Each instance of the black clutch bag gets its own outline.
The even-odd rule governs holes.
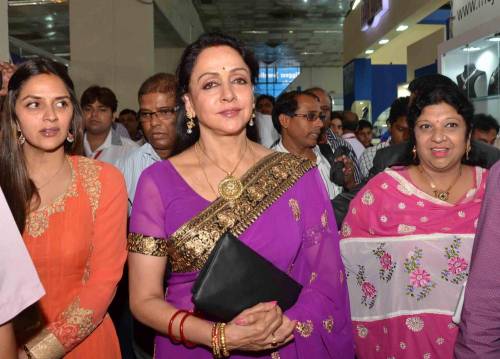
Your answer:
[[[243,243],[227,231],[218,241],[209,256],[192,289],[195,310],[209,320],[228,322],[244,310],[262,302],[276,301],[283,311],[289,309],[296,301],[303,287],[289,276]]]

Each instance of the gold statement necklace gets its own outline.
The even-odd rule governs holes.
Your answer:
[[[462,165],[460,165],[459,170],[459,172],[457,176],[454,180],[448,187],[446,190],[439,190],[435,184],[431,176],[426,172],[422,166],[417,167],[420,173],[426,177],[429,182],[431,189],[432,187],[434,197],[435,197],[443,201],[448,201],[449,197],[450,191],[457,182],[461,176],[462,172]]]
[[[239,198],[243,191],[243,185],[240,179],[233,176],[233,174],[237,169],[245,155],[248,147],[248,140],[245,143],[245,148],[240,158],[232,170],[228,171],[218,165],[215,161],[211,159],[202,147],[198,141],[195,145],[195,151],[198,158],[198,161],[207,182],[214,193],[217,194],[214,189],[210,183],[207,175],[201,163],[201,159],[199,155],[198,148],[208,160],[215,166],[227,175],[219,182],[218,187],[218,195],[224,199],[231,201]]]

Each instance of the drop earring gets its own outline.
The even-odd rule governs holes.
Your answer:
[[[414,146],[412,150],[413,158],[414,162],[417,158],[417,153],[416,146]]]
[[[192,134],[193,130],[191,130],[195,127],[195,123],[193,117],[194,117],[191,113],[187,112],[186,115],[187,120],[186,124],[187,128],[187,133],[188,135]]]
[[[469,154],[471,150],[471,146],[469,142],[466,146],[465,158],[468,162],[469,158]]]
[[[70,133],[68,133],[66,140],[67,142],[72,143],[74,142],[74,136]]]
[[[26,139],[22,133],[21,132],[18,138],[18,143],[19,145],[23,145],[25,143]]]
[[[256,114],[255,116],[255,111],[253,111],[252,114],[251,118],[248,124],[250,126],[254,126],[254,121]]]

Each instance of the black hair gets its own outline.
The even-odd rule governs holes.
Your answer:
[[[329,100],[329,105],[331,110],[333,100],[331,96],[325,89],[318,87],[313,87],[305,90],[304,93],[312,94],[312,95],[316,96],[315,92],[323,92],[327,96]]]
[[[443,75],[439,74],[429,74],[431,75],[426,75],[416,78],[410,82],[408,86],[408,90],[413,94],[419,95],[421,93],[426,93],[431,91],[437,86],[450,86],[457,85],[451,79]]]
[[[334,119],[340,119],[343,123],[343,112],[341,111],[332,111],[331,113],[331,117],[332,121]]]
[[[358,122],[358,126],[357,131],[361,131],[362,129],[367,128],[373,129],[373,127],[372,123],[366,120],[361,120]]]
[[[256,100],[256,106],[261,100],[265,100],[266,99],[270,101],[273,105],[274,107],[275,102],[275,98],[273,96],[264,94],[265,95],[259,95]]]
[[[475,129],[486,132],[491,131],[489,130],[494,129],[497,134],[499,133],[500,127],[497,121],[493,116],[485,114],[476,114],[473,118],[473,129]]]
[[[130,114],[136,117],[137,117],[137,112],[131,109],[126,108],[126,109],[121,110],[119,114],[119,116]]]
[[[112,113],[116,112],[118,104],[117,98],[111,89],[104,87],[94,85],[87,88],[83,93],[81,97],[81,107],[83,108],[96,102],[97,101],[103,105],[111,109]]]
[[[298,91],[289,91],[281,94],[276,100],[274,107],[273,106],[272,119],[273,125],[277,131],[277,132],[281,134],[281,125],[278,117],[282,114],[292,117],[299,107],[297,99],[300,95],[304,95],[312,97],[316,100],[318,100],[317,96],[311,93]]]
[[[406,165],[419,163],[418,156],[414,159],[411,151],[416,144],[415,131],[416,122],[422,113],[425,107],[442,103],[445,103],[454,108],[457,112],[464,119],[466,126],[466,139],[469,138],[472,127],[474,110],[473,105],[464,93],[454,82],[453,85],[445,86],[436,85],[435,88],[427,92],[418,94],[410,107],[408,117],[408,123],[410,131],[410,138],[408,144],[408,148],[409,150],[406,157]]]
[[[389,116],[387,120],[387,124],[390,126],[394,124],[398,118],[402,117],[406,117],[408,116],[409,108],[409,97],[402,97],[398,98],[391,104]]]
[[[253,85],[255,85],[258,77],[259,69],[258,63],[252,51],[241,42],[235,38],[231,36],[219,33],[205,33],[199,37],[196,41],[187,46],[182,55],[176,71],[176,75],[178,84],[177,89],[177,101],[180,105],[180,109],[177,114],[176,129],[176,144],[173,151],[174,155],[183,151],[193,145],[198,141],[200,135],[198,121],[195,117],[194,121],[196,125],[192,130],[192,134],[187,134],[186,128],[186,123],[187,119],[185,105],[182,96],[189,92],[189,85],[192,72],[198,58],[202,51],[208,48],[219,46],[226,46],[230,47],[239,53],[250,71],[250,78]],[[258,140],[257,133],[251,126],[247,125],[247,137],[252,140]]]

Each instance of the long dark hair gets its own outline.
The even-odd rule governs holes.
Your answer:
[[[238,40],[228,35],[217,33],[208,33],[202,35],[193,43],[186,48],[183,53],[176,71],[178,84],[177,91],[177,101],[180,105],[180,109],[178,112],[176,124],[176,143],[173,154],[178,154],[196,143],[200,135],[198,121],[195,117],[196,126],[192,130],[192,134],[187,134],[186,129],[186,112],[184,102],[182,98],[189,90],[189,86],[191,75],[197,59],[201,52],[208,48],[218,46],[227,46],[232,48],[239,53],[250,70],[251,81],[254,86],[258,77],[259,65],[252,51],[246,47]],[[247,125],[247,136],[252,140],[256,140],[257,130]]]
[[[412,152],[416,144],[415,129],[417,119],[419,118],[425,107],[436,104],[445,103],[454,108],[464,119],[466,126],[466,136],[465,140],[467,141],[471,134],[474,110],[474,106],[467,97],[457,85],[453,83],[451,84],[434,86],[434,88],[430,88],[425,92],[419,93],[410,106],[408,116],[408,123],[410,131],[410,138],[403,159],[398,165],[418,165],[419,161],[418,156],[415,157]],[[466,162],[464,157],[461,162]]]
[[[73,115],[71,120],[70,131],[74,138],[74,142],[70,143],[66,141],[64,145],[64,152],[70,154],[81,154],[83,142],[83,126],[82,113],[74,89],[73,83],[69,76],[65,66],[47,59],[41,58],[27,61],[17,69],[11,78],[8,85],[8,92],[4,102],[0,118],[0,184],[20,232],[24,231],[26,216],[33,198],[39,202],[39,194],[33,182],[29,177],[24,155],[21,147],[18,143],[18,133],[17,129],[18,119],[15,108],[18,97],[25,83],[34,76],[45,74],[54,75],[62,80],[69,94],[73,107]]]

